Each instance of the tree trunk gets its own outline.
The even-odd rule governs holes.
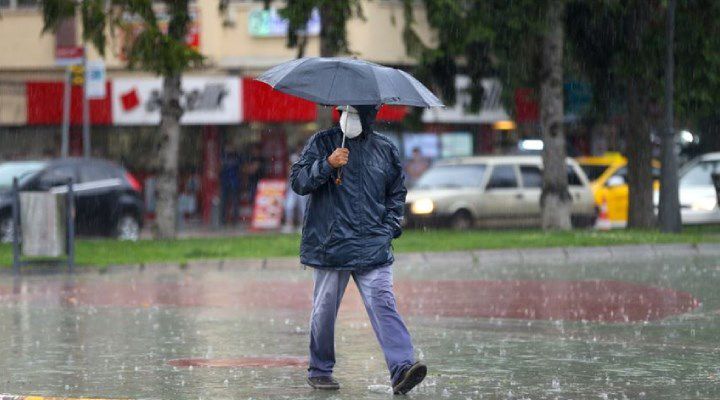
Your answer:
[[[542,226],[544,230],[569,230],[571,226],[570,214],[572,200],[568,189],[565,140],[563,122],[563,53],[564,41],[563,24],[564,0],[551,0],[548,5],[547,16],[547,30],[543,37],[542,78],[540,86],[541,118],[541,130],[544,146],[542,155],[544,167],[543,172],[543,185],[541,197],[542,217]]]
[[[323,2],[319,9],[321,24],[321,30],[319,38],[320,54],[321,57],[336,57],[338,52],[337,45],[332,39],[332,35],[330,35],[329,30],[337,21],[334,12],[333,4],[330,2]],[[318,104],[316,107],[316,123],[319,129],[328,129],[332,124],[332,108],[325,105]]]
[[[648,229],[655,227],[655,220],[653,200],[652,155],[652,146],[649,123],[647,118],[648,108],[647,98],[638,88],[638,80],[632,79],[628,84],[628,128],[626,146],[626,151],[628,160],[627,173],[629,192],[628,227]]]
[[[666,24],[666,39],[665,102],[665,127],[662,137],[662,163],[659,211],[659,221],[660,227],[663,232],[679,233],[681,229],[681,221],[679,200],[678,163],[675,147],[674,112],[673,108],[674,96],[674,50],[675,0],[669,0]]]
[[[181,75],[172,75],[163,77],[163,93],[162,97],[160,131],[161,139],[158,151],[158,155],[160,159],[160,168],[157,185],[156,230],[156,237],[162,239],[176,237],[177,211],[177,187],[179,148],[181,128],[180,119],[183,111],[180,105],[181,89]]]

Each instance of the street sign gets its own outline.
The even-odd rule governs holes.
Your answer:
[[[58,46],[55,50],[55,61],[56,65],[61,66],[68,66],[82,63],[83,58],[84,54],[84,49],[80,46]]]
[[[80,86],[84,84],[84,68],[82,64],[76,64],[70,66],[71,78],[71,84],[73,85]]]
[[[106,97],[106,71],[104,62],[100,60],[86,61],[85,77],[86,83],[86,95],[88,99],[102,99]]]

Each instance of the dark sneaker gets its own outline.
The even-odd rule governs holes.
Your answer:
[[[411,390],[417,385],[423,381],[427,373],[427,367],[423,364],[419,362],[416,362],[402,373],[398,382],[393,387],[393,394],[405,394]]]
[[[321,376],[317,377],[311,377],[307,378],[308,384],[315,389],[326,390],[338,390],[340,387],[339,383],[331,376]]]

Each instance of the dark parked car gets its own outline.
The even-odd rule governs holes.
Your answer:
[[[13,177],[18,177],[20,191],[49,191],[59,193],[66,192],[68,178],[72,178],[74,185],[76,213],[76,232],[81,235],[95,235],[112,236],[122,240],[138,240],[143,222],[143,204],[140,185],[134,177],[123,168],[111,162],[99,159],[75,158],[67,158],[44,161],[17,161],[0,163],[0,242],[11,242],[13,233],[12,214],[12,197],[11,193]]]

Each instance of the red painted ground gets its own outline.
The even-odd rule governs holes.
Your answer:
[[[519,319],[621,322],[650,321],[688,312],[700,304],[690,293],[619,281],[548,281],[514,280],[493,281],[477,280],[440,280],[436,281],[400,281],[395,286],[398,303],[403,314],[430,316],[484,318],[515,318]],[[0,302],[23,300],[57,303],[69,307],[86,305],[101,306],[134,307],[168,306],[173,307],[222,307],[252,309],[281,309],[310,310],[312,283],[308,281],[239,281],[235,282],[195,280],[189,277],[182,281],[170,283],[158,282],[130,282],[98,281],[86,283],[48,283],[28,285],[22,290],[6,286],[0,286]],[[351,281],[343,303],[343,312],[365,313],[356,289]]]

